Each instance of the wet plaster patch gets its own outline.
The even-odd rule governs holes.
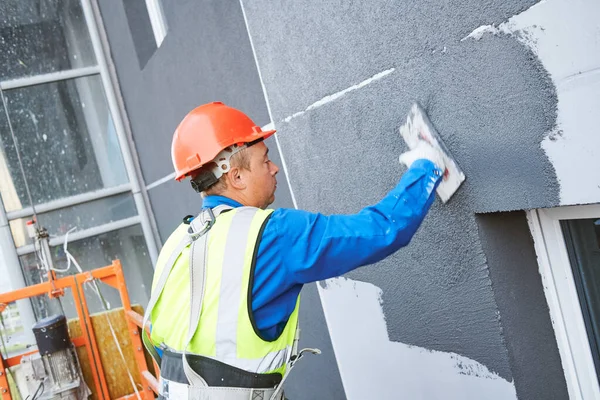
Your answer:
[[[402,173],[396,157],[405,149],[397,131],[414,98],[423,104],[467,175],[467,182],[446,207],[437,203],[411,244],[374,267],[359,269],[348,275],[354,279],[373,283],[383,290],[383,308],[388,321],[387,328],[391,340],[445,352],[454,352],[478,361],[507,380],[512,379],[485,260],[477,234],[474,213],[554,204],[558,203],[558,186],[552,168],[539,144],[554,124],[556,97],[551,83],[531,51],[507,35],[447,46],[445,53],[437,52],[396,66],[394,73],[278,126],[279,138],[288,167],[289,176],[300,208],[327,213],[352,213],[381,199],[397,182]],[[332,332],[338,328],[329,324]]]
[[[349,399],[391,399],[395,398],[424,399],[458,398],[463,399],[517,399],[516,392],[513,382],[505,380],[480,363],[455,353],[436,351],[389,340],[386,330],[386,320],[381,307],[381,290],[374,285],[343,278],[334,278],[326,282],[326,289],[320,288],[321,297],[325,307],[327,320],[337,328],[331,332],[343,382]],[[341,308],[353,310],[345,313],[329,312]],[[384,386],[379,382],[395,382]]]
[[[395,66],[396,70],[383,78],[322,106],[278,125],[279,137],[290,173],[290,180],[300,206],[310,206],[311,202],[301,203],[302,192],[319,198],[316,204],[322,204],[333,185],[328,183],[323,191],[315,193],[310,189],[314,183],[323,180],[324,171],[343,171],[331,162],[343,155],[340,165],[352,158],[355,166],[344,173],[344,180],[355,181],[358,185],[335,185],[335,190],[349,191],[359,187],[366,191],[380,187],[375,193],[386,193],[382,190],[386,173],[380,169],[394,161],[403,145],[396,132],[414,99],[421,102],[467,175],[466,203],[475,212],[491,212],[559,205],[559,186],[553,168],[540,144],[556,124],[556,94],[552,82],[533,52],[509,36],[485,37],[480,41],[465,41],[446,47],[446,53],[438,52]]]

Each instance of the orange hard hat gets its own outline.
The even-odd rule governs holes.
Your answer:
[[[258,126],[244,113],[221,102],[215,102],[199,106],[188,113],[177,127],[173,137],[171,153],[176,176],[176,180],[180,181],[193,171],[214,160],[221,151],[235,144],[239,145],[256,141],[260,139],[265,139],[274,134],[275,130],[264,131]]]

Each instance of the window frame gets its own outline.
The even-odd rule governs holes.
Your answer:
[[[570,399],[600,399],[600,389],[586,327],[561,224],[561,220],[600,218],[600,204],[531,210],[526,212],[538,259],[539,269],[560,355]]]
[[[5,80],[0,80],[0,89],[4,91],[60,81],[86,77],[99,76],[101,80],[108,111],[112,119],[128,179],[128,183],[50,201],[35,206],[36,212],[49,211],[69,206],[80,204],[116,194],[128,192],[132,193],[150,256],[153,268],[158,257],[158,246],[156,240],[157,234],[150,223],[151,213],[144,201],[141,191],[143,186],[138,178],[139,166],[134,163],[131,149],[126,137],[123,118],[117,102],[115,88],[111,80],[109,68],[103,42],[95,16],[91,0],[75,0],[80,4],[96,60],[96,65],[80,67]],[[32,216],[34,211],[29,204],[22,209],[8,212],[0,200],[0,229],[7,229],[10,235],[9,222],[15,219]],[[154,3],[151,7],[155,17],[160,16],[165,24],[164,18],[159,0],[146,0],[147,5]],[[31,252],[31,246],[13,250],[15,255]],[[0,234],[0,243],[6,246],[15,247],[11,237],[9,242]],[[98,226],[104,230],[120,226],[119,222]],[[11,280],[12,286],[22,287],[24,282],[17,278]],[[81,232],[81,239],[87,234],[93,234],[96,229],[88,229]],[[8,268],[15,268],[14,263],[8,263]],[[0,113],[5,111],[0,102]],[[166,25],[162,24],[164,29],[166,34]],[[134,220],[126,219],[130,223]]]
[[[163,9],[161,0],[145,0],[146,5],[149,17],[157,48],[161,48],[160,47],[163,41],[166,36],[168,28],[167,29],[167,24]]]

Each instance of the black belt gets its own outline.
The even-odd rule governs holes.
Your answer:
[[[248,372],[213,359],[197,355],[188,354],[187,359],[191,368],[204,379],[209,386],[217,387],[264,388],[273,388],[281,382],[283,376],[279,373],[261,374]],[[189,384],[183,369],[182,354],[165,350],[162,357],[160,370],[162,378],[179,383]]]

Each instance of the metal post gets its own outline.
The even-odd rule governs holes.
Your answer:
[[[124,162],[130,182],[132,186],[132,192],[137,209],[140,216],[142,228],[149,252],[153,267],[155,265],[158,257],[158,249],[152,229],[147,208],[142,194],[131,152],[116,99],[116,95],[110,79],[106,58],[102,49],[102,44],[98,32],[98,26],[97,26],[90,0],[81,0],[82,7],[87,24],[97,61],[101,71],[101,77],[106,95],[107,103],[115,124],[115,128]]]

